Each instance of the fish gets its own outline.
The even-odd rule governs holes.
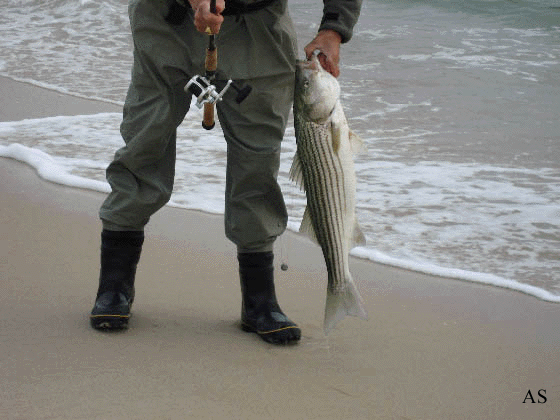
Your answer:
[[[368,319],[364,303],[353,280],[349,266],[349,252],[355,246],[364,245],[366,240],[356,218],[356,176],[353,157],[363,149],[363,140],[350,130],[340,101],[340,86],[336,78],[322,68],[315,54],[310,60],[297,60],[296,68],[293,111],[296,142],[296,151],[289,176],[306,194],[307,200],[300,231],[308,236],[321,247],[327,269],[328,279],[323,328],[326,334],[347,315]]]

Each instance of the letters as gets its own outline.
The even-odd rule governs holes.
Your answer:
[[[539,389],[537,394],[539,398],[536,402],[530,389],[528,391],[523,402],[523,403],[527,403],[528,399],[532,404],[537,403],[542,404],[546,403],[547,399],[546,395],[546,390],[544,389]]]

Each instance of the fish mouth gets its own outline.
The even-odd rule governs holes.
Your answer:
[[[314,71],[318,70],[319,62],[317,56],[314,54],[310,60],[296,60],[296,64],[297,68],[301,71],[306,70],[310,71]]]

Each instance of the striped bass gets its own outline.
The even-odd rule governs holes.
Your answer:
[[[350,131],[339,99],[340,87],[336,78],[322,68],[315,55],[311,61],[297,61],[294,101],[294,121],[297,149],[290,173],[290,178],[306,192],[307,202],[300,231],[306,234],[321,246],[328,273],[328,282],[324,323],[324,330],[327,334],[346,314],[367,319],[362,299],[353,281],[349,268],[349,252],[353,246],[365,244],[365,238],[357,222],[355,211],[356,178],[355,174],[353,156],[363,145],[363,141]]]

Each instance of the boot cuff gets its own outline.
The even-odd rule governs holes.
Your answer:
[[[144,241],[144,231],[117,231],[103,230],[101,235],[102,239],[102,244],[105,246],[121,246],[126,245],[134,247],[141,247]]]
[[[273,252],[257,252],[255,253],[238,253],[238,259],[240,268],[254,268],[267,267],[272,266],[274,257]]]

